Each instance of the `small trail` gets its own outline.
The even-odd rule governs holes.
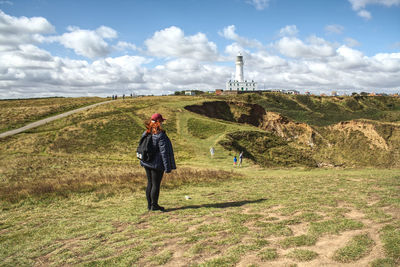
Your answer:
[[[40,120],[29,124],[20,128],[8,131],[0,134],[0,138],[3,138],[17,134],[36,127],[41,126],[52,121],[69,116],[69,115],[82,111],[101,105],[109,103],[115,101],[113,100],[109,100],[111,101],[106,101],[83,107],[63,113],[58,115]]]

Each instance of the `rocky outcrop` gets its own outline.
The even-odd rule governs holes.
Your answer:
[[[307,124],[294,122],[283,116],[277,113],[271,112],[267,112],[263,119],[262,123],[259,127],[267,131],[274,133],[279,136],[284,138],[288,141],[294,141],[306,145],[313,147],[315,144],[314,140],[316,136],[321,136],[312,127]]]
[[[371,150],[375,147],[388,151],[389,147],[387,141],[377,132],[376,125],[372,123],[365,121],[360,121],[354,120],[352,121],[341,122],[339,123],[328,127],[330,130],[337,131],[344,133],[347,138],[351,138],[351,133],[355,131],[361,132],[369,141]]]

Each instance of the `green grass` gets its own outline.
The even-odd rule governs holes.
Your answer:
[[[265,249],[259,252],[257,255],[263,261],[271,261],[277,259],[279,256],[276,250],[277,249],[267,248],[269,249]]]
[[[289,237],[281,241],[280,243],[283,248],[297,247],[302,246],[311,246],[316,244],[317,238],[316,236],[308,235],[301,235],[299,236]]]
[[[293,192],[305,190],[307,185],[303,181],[334,189],[334,199],[345,199],[347,193],[337,190],[341,177],[360,177],[360,171],[318,171],[271,170],[267,171],[250,171],[251,175],[244,179],[228,179],[217,182],[200,182],[162,188],[159,202],[171,210],[166,213],[147,213],[144,189],[133,191],[124,189],[114,190],[112,194],[101,194],[97,191],[82,193],[70,194],[67,198],[27,199],[14,204],[2,202],[0,218],[1,246],[0,252],[6,265],[32,264],[41,261],[56,265],[69,264],[105,265],[110,264],[124,265],[129,264],[147,265],[165,261],[172,264],[176,259],[175,253],[185,255],[180,261],[196,263],[204,266],[237,264],[242,258],[249,254],[255,254],[261,259],[263,250],[266,258],[273,257],[273,251],[282,247],[308,246],[312,249],[315,238],[304,236],[290,236],[292,226],[310,223],[308,230],[317,237],[333,233],[338,234],[360,228],[361,224],[349,219],[329,219],[329,217],[342,212],[341,208],[327,205],[321,205],[316,197],[314,205],[309,200],[310,195],[320,195],[315,189],[308,190],[306,194],[293,195]],[[389,259],[395,260],[397,239],[393,238],[396,229],[387,227],[381,232],[387,234],[385,241],[393,247],[387,255]],[[352,192],[362,198],[374,191],[369,184],[351,181]],[[372,176],[376,186],[383,177],[393,177],[394,171],[381,170]],[[310,213],[311,207],[314,213],[322,214],[323,220],[308,223],[310,216],[300,216]],[[282,209],[296,206],[294,215],[289,215],[284,219],[280,219]],[[296,252],[294,258],[300,261],[309,259],[310,255]],[[387,184],[382,193],[393,187]],[[184,195],[191,195],[191,200],[185,200]],[[162,255],[155,260],[153,254]],[[346,200],[348,204],[352,204],[351,200]],[[277,204],[281,208],[273,209]],[[269,221],[273,217],[278,219]],[[272,240],[278,238],[278,242]]]
[[[152,262],[158,264],[158,265],[162,265],[166,264],[169,260],[171,260],[173,253],[170,251],[165,251],[159,254],[154,256],[152,260]]]
[[[353,238],[346,246],[336,251],[333,257],[336,261],[344,263],[348,262],[352,262],[357,260],[361,258],[367,254],[372,248],[375,244],[375,242],[367,235],[369,234],[361,234],[363,235],[358,235],[354,237]]]
[[[250,100],[259,104],[268,110],[280,113],[296,121],[303,122],[317,126],[325,126],[337,123],[343,121],[358,119],[370,119],[391,122],[396,122],[400,121],[400,99],[395,97],[380,97],[358,96],[330,97],[295,95],[287,95],[276,93],[266,93],[261,96]],[[241,98],[247,98],[246,95]]]
[[[310,261],[318,257],[318,255],[316,252],[309,250],[299,249],[295,249],[288,253],[287,256],[288,257],[297,261],[301,261],[302,262],[306,261]]]
[[[237,153],[244,152],[244,157],[249,159],[260,165],[265,167],[280,166],[292,167],[299,166],[315,166],[316,164],[311,158],[304,154],[298,149],[289,145],[289,143],[282,138],[267,132],[251,131],[242,131],[229,134],[226,135],[226,139],[220,141],[219,144],[226,148],[234,151]]]
[[[292,235],[292,230],[286,224],[282,223],[274,223],[260,222],[256,222],[255,226],[259,227],[259,230],[263,235],[268,236],[288,236]]]
[[[227,131],[226,139],[220,139],[218,143],[226,149],[238,152],[243,150],[247,158],[264,167],[277,166],[291,167],[296,166],[303,166],[314,167],[318,165],[357,167],[365,166],[386,167],[400,167],[400,161],[399,154],[395,152],[395,148],[400,146],[400,99],[395,97],[328,97],[294,96],[272,93],[268,93],[260,95],[247,94],[229,98],[224,101],[205,102],[201,105],[189,105],[184,108],[206,117],[250,125],[263,129],[267,129],[267,132],[252,131],[246,132],[242,130],[235,132]],[[203,122],[193,123],[193,132],[200,138],[206,138],[211,135],[205,132],[213,129],[210,123]],[[205,128],[204,136],[198,133],[200,128]],[[350,123],[338,124],[351,119]],[[271,112],[276,112],[273,117]]]
[[[187,125],[189,133],[195,137],[202,139],[206,139],[213,135],[217,134],[224,133],[226,128],[226,125],[219,123],[212,122],[207,120],[202,120],[194,118],[190,118],[188,121]]]
[[[397,263],[400,263],[400,245],[399,247],[400,239],[400,221],[395,221],[397,222],[393,224],[389,224],[382,228],[381,233],[381,237],[384,244],[385,254],[392,259]]]
[[[363,223],[350,219],[340,218],[336,218],[338,219],[334,219],[320,222],[311,222],[310,225],[309,231],[310,233],[315,235],[332,234],[338,234],[344,231],[351,230],[361,229],[364,227]]]
[[[375,260],[371,263],[371,267],[393,267],[397,266],[394,260],[389,258],[384,258],[386,259],[377,259]]]
[[[29,123],[65,112],[88,105],[108,100],[103,98],[96,97],[74,98],[63,98],[55,97],[53,98],[21,99],[11,100],[0,100],[0,133],[3,132],[21,127]]]
[[[315,257],[312,252],[320,240],[326,238],[339,239],[342,234],[355,235],[361,229],[366,232],[378,229],[385,253],[384,257],[371,260],[371,264],[399,264],[398,237],[399,220],[393,212],[400,208],[398,193],[399,181],[398,169],[323,169],[303,167],[284,168],[276,162],[268,168],[262,168],[245,155],[243,167],[232,167],[232,158],[237,149],[225,149],[218,143],[235,136],[237,144],[256,155],[253,145],[265,140],[267,154],[276,147],[302,150],[288,141],[263,132],[254,125],[204,117],[185,110],[186,106],[214,100],[200,97],[144,97],[118,101],[73,115],[19,135],[0,140],[0,257],[4,266],[44,265],[117,266],[183,265],[188,266],[234,266],[254,258],[256,265],[263,266],[267,263],[288,265]],[[166,207],[168,212],[148,212],[144,192],[146,181],[145,172],[139,165],[134,153],[138,139],[144,128],[143,121],[153,112],[160,112],[168,118],[165,128],[174,146],[178,170],[164,176],[159,203]],[[251,108],[244,107],[231,114],[233,119],[240,119],[240,112],[252,113]],[[316,264],[323,259],[329,264],[338,264],[332,259],[323,254],[314,259]],[[352,212],[364,215],[361,220],[369,220],[368,225],[352,217]],[[209,130],[206,139],[195,135],[203,131],[201,127]],[[215,158],[211,158],[208,151],[212,145],[216,150]],[[289,102],[284,105],[307,109],[303,106]],[[285,149],[280,155],[269,158],[284,159]],[[190,123],[202,126],[198,129],[187,127]],[[253,102],[265,96],[249,96]],[[294,250],[307,245],[308,252]],[[382,136],[391,132],[382,128]],[[252,141],[239,136],[256,137]],[[293,158],[289,152],[286,163]],[[329,255],[339,248],[331,248]]]
[[[298,219],[303,220],[308,222],[312,222],[321,220],[324,217],[320,215],[313,212],[304,212],[297,216]]]

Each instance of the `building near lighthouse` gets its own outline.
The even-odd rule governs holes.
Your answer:
[[[248,91],[256,91],[257,89],[257,83],[252,80],[252,81],[248,80],[244,80],[244,75],[243,68],[244,64],[243,60],[243,56],[239,53],[239,54],[236,58],[236,66],[235,79],[230,81],[226,82],[226,91],[237,91],[241,92]]]

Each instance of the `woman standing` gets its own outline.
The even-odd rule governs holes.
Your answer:
[[[164,207],[159,206],[158,202],[161,182],[164,172],[169,173],[174,169],[176,169],[172,145],[170,140],[162,128],[162,124],[165,119],[158,113],[154,113],[151,117],[150,121],[146,123],[146,130],[142,135],[151,134],[152,136],[152,143],[155,155],[150,162],[145,162],[141,160],[140,163],[145,169],[148,180],[146,191],[146,196],[148,204],[148,210],[154,211],[158,210],[165,211]]]

